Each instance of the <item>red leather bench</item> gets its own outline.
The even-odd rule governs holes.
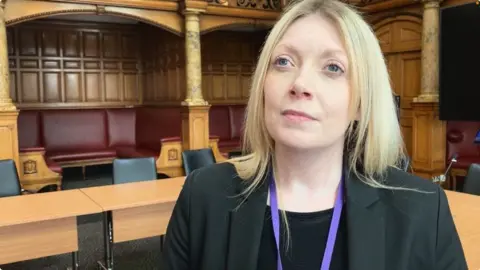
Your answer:
[[[241,138],[243,134],[243,129],[245,110],[245,105],[212,105],[209,111],[209,131],[211,136],[216,136],[219,138],[218,147],[223,156],[227,156],[229,151],[237,151],[241,150]]]
[[[458,155],[457,162],[452,165],[451,176],[452,174],[452,188],[456,190],[456,176],[465,176],[468,168],[473,163],[480,163],[480,145],[475,144],[474,141],[476,134],[480,128],[480,122],[456,121],[449,121],[447,124],[447,161],[448,163],[455,152]]]
[[[45,149],[45,159],[50,169],[60,171],[60,167],[71,167],[80,166],[84,167],[89,165],[111,163],[114,158],[119,157],[123,158],[136,157],[159,157],[162,143],[181,140],[181,122],[180,107],[140,107],[138,108],[112,109],[47,110],[34,111],[30,110],[21,111],[18,120],[19,144],[21,151],[27,151],[28,149],[41,147]]]

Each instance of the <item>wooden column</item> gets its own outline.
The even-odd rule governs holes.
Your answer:
[[[421,94],[412,101],[413,117],[413,169],[416,174],[426,178],[442,174],[445,168],[446,148],[446,123],[439,120],[439,57],[439,9],[441,0],[423,0],[424,7],[423,20],[422,47],[422,67]]]
[[[6,0],[0,0],[0,159],[10,159],[14,160],[18,170],[19,168],[18,134],[17,127],[17,122],[18,112],[10,97],[9,71],[8,48],[5,20],[5,12],[4,12]]]
[[[182,103],[182,141],[184,150],[207,148],[209,145],[209,119],[208,114],[210,106],[207,101],[204,100],[202,92],[201,50],[199,16],[204,10],[196,8],[191,8],[187,7],[184,12],[185,20],[185,39],[186,61],[186,92],[186,98]]]

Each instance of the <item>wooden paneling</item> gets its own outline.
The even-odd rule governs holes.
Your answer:
[[[142,57],[144,64],[145,77],[144,84],[144,104],[169,103],[179,104],[185,98],[186,86],[185,63],[185,43],[184,38],[175,35],[158,28],[152,27],[146,27],[143,32],[144,41],[142,45]]]
[[[395,94],[400,96],[400,123],[403,137],[407,153],[411,156],[413,152],[413,117],[412,100],[420,94],[421,82],[421,24],[416,17],[400,16],[385,19],[374,26],[378,38],[385,57],[391,79],[393,90]]]
[[[262,45],[266,36],[266,31],[252,32],[215,31],[202,36],[202,71],[203,75],[202,82],[202,87],[204,96],[211,104],[227,103],[231,104],[238,103],[245,103],[248,97],[250,88],[252,74]]]
[[[211,104],[226,104],[245,103],[249,94],[250,81],[261,46],[265,38],[266,32],[251,32],[213,31],[201,37],[202,65],[202,89],[204,98]],[[144,104],[177,104],[185,98],[186,87],[185,68],[185,42],[183,38],[154,27],[146,27],[143,35],[147,40],[142,47],[142,57],[144,64],[145,79]]]
[[[381,48],[384,53],[390,53],[412,51],[417,51],[421,50],[421,43],[422,29],[421,20],[415,17],[401,16],[386,19],[378,23],[374,26],[377,37],[380,42]]]
[[[106,24],[78,23],[54,21],[37,21],[8,28],[9,50],[11,77],[11,96],[19,108],[38,107],[83,107],[87,106],[132,105],[141,103],[142,97],[142,72],[140,68],[139,35],[136,29],[140,26],[131,26],[115,24]]]
[[[405,53],[395,53],[386,55],[386,57],[390,74],[394,92],[401,97],[400,106],[400,123],[405,144],[407,152],[411,155],[412,151],[412,100],[420,94],[421,72],[421,52],[407,52]]]
[[[0,160],[8,159],[14,160],[18,171],[20,171],[19,164],[18,137],[18,125],[17,121],[18,117],[18,112],[4,111],[0,111]]]

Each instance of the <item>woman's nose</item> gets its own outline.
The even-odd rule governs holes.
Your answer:
[[[312,93],[306,89],[300,86],[296,85],[294,85],[289,91],[289,96],[294,99],[304,99],[308,100],[312,99]]]

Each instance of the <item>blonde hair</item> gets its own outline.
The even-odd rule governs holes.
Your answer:
[[[368,185],[379,188],[391,188],[383,184],[382,177],[389,166],[395,166],[404,156],[403,151],[404,147],[395,107],[394,99],[386,64],[377,39],[372,29],[362,18],[358,13],[347,4],[336,0],[302,0],[292,2],[287,8],[268,36],[260,55],[253,77],[250,96],[246,110],[243,146],[243,150],[247,155],[230,160],[235,167],[239,176],[243,179],[251,182],[245,192],[249,193],[259,185],[268,172],[274,149],[274,143],[265,126],[264,109],[264,82],[273,50],[289,26],[299,18],[312,14],[318,14],[327,18],[334,22],[342,35],[345,48],[348,56],[350,69],[349,77],[351,93],[349,111],[351,122],[346,132],[345,153],[349,169]],[[360,119],[355,119],[358,114]]]
[[[243,150],[247,155],[229,160],[235,167],[239,177],[249,182],[243,193],[249,195],[265,178],[271,169],[274,150],[274,142],[266,129],[264,111],[264,83],[273,50],[289,26],[299,18],[312,14],[317,14],[331,20],[337,27],[343,38],[344,45],[348,56],[350,69],[349,78],[351,93],[349,104],[349,111],[350,123],[345,136],[345,158],[350,171],[367,184],[376,188],[399,189],[409,189],[400,187],[390,187],[385,184],[384,177],[388,167],[395,167],[404,157],[404,148],[387,67],[377,39],[372,29],[353,8],[342,2],[335,0],[303,0],[293,2],[289,5],[271,31],[261,52],[253,77],[250,96],[246,110],[243,146]],[[289,228],[284,210],[281,218]],[[286,229],[287,239],[290,231]]]

